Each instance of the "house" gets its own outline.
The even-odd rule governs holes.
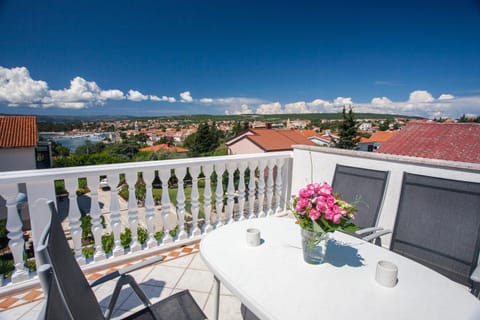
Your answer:
[[[148,147],[143,148],[138,151],[143,152],[152,152],[156,153],[159,152],[178,153],[185,153],[189,152],[189,150],[185,148],[174,146],[173,146],[166,144],[157,144],[159,145],[155,145]]]
[[[323,133],[319,133],[313,130],[299,130],[298,132],[317,145],[322,146],[331,146],[333,143],[333,139],[338,139],[339,137],[335,135],[331,134],[330,130],[327,130]]]
[[[39,144],[37,140],[37,125],[35,116],[0,116],[0,171],[24,170],[51,167],[51,157],[50,146],[47,142]]]
[[[480,163],[480,124],[468,123],[447,123],[425,122],[409,122],[402,130],[388,141],[381,145],[377,150],[378,153],[401,155],[434,159],[475,163]]]
[[[359,143],[358,142],[359,150],[361,151],[365,151],[372,152],[376,150],[384,143],[390,140],[398,131],[378,131],[374,133],[368,138],[362,137]]]
[[[227,141],[226,144],[228,148],[228,154],[232,155],[237,154],[262,153],[268,152],[292,150],[292,145],[298,144],[311,145],[315,145],[315,143],[310,140],[298,131],[294,130],[257,129],[250,129]]]

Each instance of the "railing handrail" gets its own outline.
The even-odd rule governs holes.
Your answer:
[[[210,165],[227,161],[275,159],[280,158],[293,158],[293,151],[282,151],[280,152],[274,152],[259,154],[248,154],[204,157],[175,159],[150,161],[133,162],[99,165],[78,166],[74,167],[56,168],[37,170],[22,170],[16,171],[0,172],[0,183],[20,183],[26,180],[33,181],[47,179],[53,179],[59,176],[63,177],[77,176],[80,171],[84,176],[93,175],[100,175],[107,171],[110,173],[123,173],[127,171],[142,169],[173,168],[184,167],[187,161],[190,166],[195,165]]]

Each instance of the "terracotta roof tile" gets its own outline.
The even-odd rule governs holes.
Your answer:
[[[429,123],[411,122],[390,140],[381,145],[377,152],[382,153],[446,160],[475,163],[480,163],[480,124],[456,123]]]
[[[266,151],[274,151],[291,150],[293,144],[316,145],[304,136],[295,130],[286,130],[264,129],[249,129],[254,134],[244,136],[259,146]]]
[[[391,139],[395,134],[399,132],[400,131],[378,131],[374,133],[373,133],[371,137],[369,138],[361,138],[360,144],[361,143],[365,143],[376,142],[383,143]]]
[[[36,116],[0,116],[0,148],[32,147],[37,146],[37,133]]]
[[[174,146],[169,146],[166,144],[158,144],[160,145],[156,145],[140,149],[141,152],[155,152],[164,151],[168,152],[185,153],[189,151],[188,149],[180,147]]]

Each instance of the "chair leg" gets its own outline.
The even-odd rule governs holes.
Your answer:
[[[127,284],[131,286],[134,291],[146,307],[152,306],[150,301],[143,291],[136,282],[134,278],[131,275],[125,274],[121,276],[117,282],[108,307],[106,311],[104,317],[105,315],[106,320],[109,320],[111,316],[121,290],[123,286]]]

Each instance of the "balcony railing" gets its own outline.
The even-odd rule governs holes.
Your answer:
[[[46,204],[47,200],[56,199],[59,210],[65,214],[64,229],[71,239],[71,246],[78,261],[86,270],[117,263],[125,259],[197,241],[205,234],[218,227],[238,220],[282,214],[288,211],[291,194],[309,182],[332,182],[336,166],[340,165],[388,171],[388,177],[377,226],[393,230],[400,197],[403,176],[405,172],[427,176],[473,182],[480,182],[480,164],[453,162],[306,146],[296,146],[292,152],[286,152],[145,162],[0,173],[0,194],[6,201],[8,216],[7,226],[10,249],[14,257],[15,267],[11,280],[0,292],[22,284],[27,279],[36,279],[24,268],[24,237],[16,201],[20,186],[27,193],[33,242],[34,247],[50,215]],[[93,239],[93,255],[90,259],[83,255],[81,218],[85,213],[91,217],[91,232]],[[78,197],[76,193],[80,181],[85,179],[89,189],[87,206],[78,205],[85,196]],[[56,180],[63,180],[69,195],[65,198],[56,198],[54,185]],[[102,235],[113,233],[113,251],[107,254],[102,246]],[[121,234],[126,228],[131,229],[132,238],[125,249],[122,243]],[[121,199],[117,187],[121,182],[129,188],[127,201]],[[102,177],[107,177],[111,190],[105,193],[98,188]],[[143,245],[137,235],[140,227],[146,229],[146,240]],[[135,193],[137,183],[145,185],[145,196]],[[387,236],[382,239],[382,245],[389,247],[391,239]],[[101,209],[99,200],[106,202]]]
[[[14,284],[33,278],[34,274],[30,273],[24,265],[24,226],[17,207],[19,188],[27,194],[29,218],[34,249],[50,215],[45,201],[56,199],[60,214],[65,217],[63,224],[66,232],[71,239],[71,244],[76,260],[87,268],[95,264],[105,266],[106,263],[121,259],[128,255],[149,254],[154,250],[185,244],[197,240],[203,235],[225,224],[240,220],[281,214],[285,212],[290,195],[292,152],[271,153],[144,162],[40,170],[16,171],[0,173],[0,196],[6,200],[8,244],[14,259],[14,270],[10,280]],[[90,259],[84,255],[82,242],[82,218],[85,214],[90,216],[93,254]],[[105,252],[102,243],[102,236],[109,232],[113,235],[113,247],[110,253]],[[89,191],[86,195],[76,196],[80,180],[87,185]],[[63,182],[68,195],[60,196],[55,194],[55,185]],[[128,228],[131,232],[131,241],[125,247],[120,236]],[[106,195],[100,188],[100,180],[106,178],[110,188]],[[128,196],[126,200],[121,199],[119,186],[128,187]],[[138,235],[139,227],[146,231],[146,241],[142,244]],[[100,195],[102,200],[109,199],[102,209],[99,200]],[[138,192],[138,185],[144,185],[145,194]]]

